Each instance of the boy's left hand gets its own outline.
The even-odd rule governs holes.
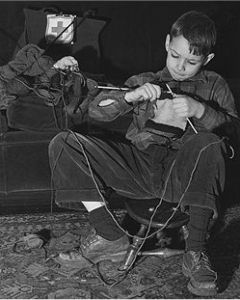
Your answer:
[[[204,105],[190,97],[186,95],[176,95],[175,93],[173,100],[173,108],[176,113],[179,117],[184,117],[188,118],[191,117],[195,117],[199,119],[203,114],[205,109]]]

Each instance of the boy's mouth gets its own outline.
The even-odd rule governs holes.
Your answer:
[[[174,70],[172,70],[173,76],[175,79],[182,80],[186,78],[186,74],[180,74]]]

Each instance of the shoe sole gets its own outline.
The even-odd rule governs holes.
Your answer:
[[[104,254],[100,256],[99,256],[95,259],[88,259],[94,263],[97,263],[104,260],[109,260],[113,262],[119,262],[123,261],[124,258],[127,252],[127,249],[125,250],[111,254]]]
[[[125,250],[112,254],[106,254],[96,257],[98,258],[92,259],[88,259],[82,256],[81,256],[79,260],[67,260],[63,259],[60,257],[59,256],[53,259],[56,261],[56,262],[66,267],[75,268],[82,268],[88,266],[92,263],[93,264],[95,264],[101,261],[108,260],[112,261],[113,262],[122,262],[127,252],[127,250]]]
[[[91,265],[91,263],[84,258],[82,257],[81,259],[77,260],[73,260],[71,261],[62,259],[61,257],[57,256],[58,257],[54,257],[54,261],[58,264],[67,269],[81,269],[92,266]]]
[[[217,293],[217,287],[213,288],[199,288],[193,285],[191,281],[191,277],[190,273],[184,265],[183,264],[182,269],[183,275],[190,279],[187,286],[188,290],[193,294],[197,295],[198,296],[215,296]]]

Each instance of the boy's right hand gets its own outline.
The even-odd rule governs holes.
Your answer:
[[[65,56],[57,61],[52,67],[58,70],[69,71],[79,71],[78,62],[74,57],[70,56]]]
[[[161,93],[161,89],[160,86],[149,83],[145,83],[145,84],[125,94],[125,99],[128,103],[132,103],[141,101],[145,101],[148,100],[153,101],[160,98]]]

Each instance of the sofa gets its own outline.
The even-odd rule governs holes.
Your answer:
[[[51,182],[51,175],[48,157],[48,147],[49,143],[54,136],[61,131],[70,128],[81,132],[85,132],[88,125],[82,120],[66,112],[63,101],[59,101],[56,105],[48,105],[45,100],[40,98],[33,92],[22,95],[18,93],[16,98],[0,110],[0,212],[4,213],[50,211],[57,208],[54,203]],[[65,14],[47,9],[36,10],[28,8],[24,8],[25,22],[24,32],[19,38],[16,49],[13,54],[13,60],[19,51],[27,45],[37,45],[43,49],[45,53],[55,61],[64,56],[71,55],[77,58],[82,70],[95,79],[103,79],[103,75],[99,73],[100,59],[101,61],[98,39],[101,32],[106,24],[106,20],[92,16],[88,14],[78,17],[76,15],[73,39],[70,44],[56,43],[58,42],[51,43],[51,48],[46,41],[45,31],[48,14],[64,15]],[[89,58],[85,53],[89,52]]]

